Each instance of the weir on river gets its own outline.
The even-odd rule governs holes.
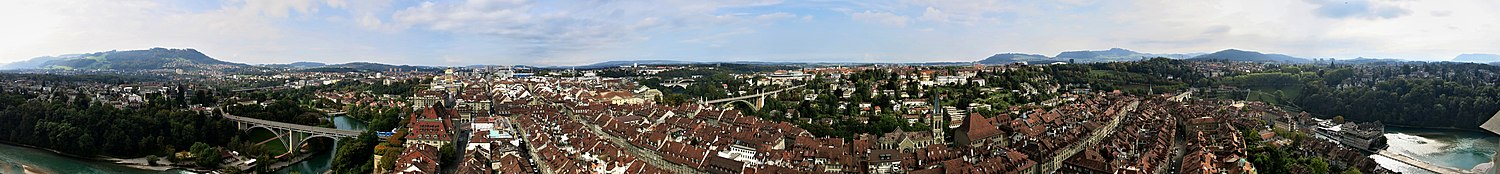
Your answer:
[[[1379,150],[1376,154],[1410,165],[1414,167],[1422,169],[1436,173],[1451,174],[1468,173],[1473,173],[1467,170],[1460,169],[1444,166],[1432,164],[1427,162],[1411,158],[1405,155],[1399,154],[1386,150]]]

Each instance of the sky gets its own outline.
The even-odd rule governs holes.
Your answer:
[[[1201,53],[1233,48],[1312,58],[1397,58],[1417,60],[1448,60],[1463,53],[1500,53],[1500,0],[1057,0],[1053,1],[1007,0],[872,0],[843,1],[823,0],[655,0],[468,0],[446,1],[372,0],[240,0],[218,1],[192,0],[20,0],[0,7],[0,63],[20,61],[41,56],[153,48],[193,48],[220,60],[257,64],[309,61],[331,63],[358,62],[423,65],[581,65],[613,60],[874,62],[976,61],[997,53],[1027,53],[1053,55],[1063,51],[1123,48],[1150,53]]]

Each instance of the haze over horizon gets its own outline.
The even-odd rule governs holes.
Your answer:
[[[1313,58],[1396,58],[1437,61],[1468,53],[1500,54],[1500,12],[1494,12],[1500,1],[1298,0],[1249,1],[1214,0],[1196,1],[1105,1],[1083,0],[1049,1],[940,1],[918,0],[880,1],[787,1],[765,0],[703,1],[561,1],[493,0],[442,1],[338,0],[287,1],[215,1],[171,0],[163,1],[22,1],[0,6],[0,39],[0,62],[7,63],[43,56],[158,47],[194,48],[221,60],[257,64],[308,61],[339,63],[355,61],[420,65],[516,64],[539,65],[579,65],[616,60],[851,62],[908,62],[975,61],[996,53],[1028,53],[1052,56],[1064,51],[1122,48],[1149,53],[1184,53],[1211,52],[1230,48]]]

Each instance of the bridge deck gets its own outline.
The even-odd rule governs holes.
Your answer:
[[[234,121],[284,129],[289,129],[302,132],[337,135],[343,137],[355,137],[362,133],[362,131],[352,130],[346,130],[311,126],[296,124],[279,122],[231,115],[225,113],[224,117]]]
[[[711,100],[704,102],[710,104],[727,102],[731,101],[738,100],[753,98],[777,93],[782,92],[786,90],[800,88],[806,85],[798,85],[790,87],[769,92],[766,92],[750,95],[735,97],[720,99]]]

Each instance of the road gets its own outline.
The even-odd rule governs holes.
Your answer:
[[[532,165],[537,166],[537,171],[541,171],[541,174],[552,174],[552,165],[547,165],[547,160],[539,159],[540,155],[541,154],[537,154],[537,147],[529,141],[531,138],[531,133],[526,132],[526,126],[512,126],[517,128],[515,129],[520,131],[520,139],[529,139],[526,141],[521,141],[523,146],[524,144],[526,149],[526,153],[531,154],[531,156],[526,156],[526,159],[531,159]],[[529,117],[529,115],[517,115],[517,117]],[[516,121],[511,121],[511,123],[516,123]]]
[[[554,106],[564,109],[560,111],[574,121],[586,125],[589,131],[598,136],[603,137],[612,143],[623,148],[628,152],[651,165],[661,169],[672,171],[674,173],[704,173],[691,167],[666,161],[658,154],[644,149],[629,143],[622,138],[607,133],[598,126],[583,119],[575,113],[572,108],[562,105]],[[539,157],[533,148],[530,153],[532,153],[533,159],[538,164],[541,169],[550,169],[544,161],[534,158]],[[533,105],[537,101],[542,101],[550,104],[550,99],[537,96],[532,96]],[[552,172],[547,170],[542,170],[544,174],[552,174]],[[520,129],[523,135],[528,135],[525,129]],[[802,87],[800,85],[791,88]]]
[[[1108,124],[1101,128],[1092,132],[1092,134],[1081,142],[1073,144],[1065,148],[1052,157],[1050,161],[1039,166],[1045,174],[1054,172],[1061,167],[1063,162],[1070,157],[1086,148],[1093,148],[1101,141],[1105,138],[1114,133],[1120,122],[1131,112],[1133,112],[1140,102],[1138,101],[1133,101],[1116,114]]]
[[[1159,169],[1171,169],[1167,171],[1158,170],[1156,173],[1160,174],[1163,173],[1179,173],[1179,166],[1181,166],[1184,157],[1186,152],[1186,132],[1184,126],[1175,122],[1173,126],[1177,126],[1176,135],[1173,139],[1173,144],[1171,148],[1172,154],[1170,166],[1163,167],[1159,167]]]
[[[623,147],[630,153],[645,160],[647,163],[656,167],[677,173],[703,173],[703,172],[696,170],[692,167],[665,161],[660,155],[648,150],[639,147],[629,143],[624,139],[605,132],[598,126],[589,122],[577,115],[573,113],[571,108],[566,108],[563,112],[574,121],[584,124],[593,133],[610,141],[610,143]]]
[[[285,129],[289,129],[301,132],[319,134],[326,134],[337,135],[340,137],[350,138],[355,137],[362,133],[364,130],[346,130],[303,125],[297,124],[287,123],[237,116],[225,113],[224,117],[234,121],[256,124],[271,127]]]
[[[712,100],[704,102],[710,104],[719,103],[737,100],[759,97],[767,95],[774,94],[785,91],[786,90],[800,88],[806,85],[796,85],[798,86],[793,86],[769,92],[764,92],[756,94],[736,97]]]

